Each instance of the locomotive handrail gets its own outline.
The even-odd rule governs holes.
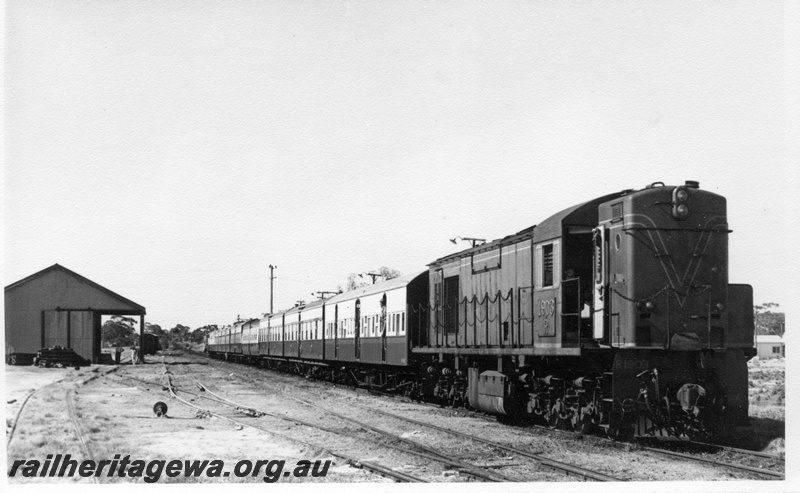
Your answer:
[[[724,233],[728,234],[734,231],[729,229],[713,228],[663,228],[655,227],[633,226],[629,227],[623,227],[622,230],[623,232],[632,231],[682,231],[699,232],[720,233]]]
[[[665,292],[673,292],[684,297],[691,297],[703,295],[710,291],[710,286],[706,285],[700,286],[690,286],[687,291],[681,291],[668,285],[664,285],[660,290],[649,296],[640,298],[631,298],[623,294],[618,290],[612,286],[611,290],[620,297],[630,302],[637,303],[647,301],[651,301]],[[699,288],[699,292],[692,294],[689,290]]]
[[[654,299],[666,291],[670,290],[670,286],[666,285],[655,293],[649,296],[641,298],[632,298],[628,297],[612,286],[611,290],[616,294],[627,301],[634,303],[639,303],[645,301],[650,301]]]

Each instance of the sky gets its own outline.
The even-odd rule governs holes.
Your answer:
[[[791,322],[799,303],[790,294],[788,223],[792,224],[790,155],[797,150],[789,137],[792,74],[787,74],[787,7],[776,1],[705,2],[479,1],[184,1],[154,2],[70,0],[8,1],[5,6],[4,169],[4,286],[57,262],[146,307],[148,321],[162,326],[224,324],[270,311],[269,264],[275,265],[275,310],[314,299],[313,292],[344,286],[348,275],[387,266],[408,274],[422,271],[434,260],[464,248],[447,240],[456,236],[496,239],[524,229],[567,207],[605,194],[661,181],[672,186],[696,179],[702,188],[727,196],[730,237],[730,282],[753,284],[756,303],[779,302]]]

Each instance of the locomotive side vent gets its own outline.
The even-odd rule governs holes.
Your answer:
[[[623,209],[621,201],[620,203],[612,204],[612,219],[617,219],[622,218]]]

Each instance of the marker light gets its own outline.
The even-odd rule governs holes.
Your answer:
[[[725,307],[725,306],[722,302],[716,304],[716,309],[719,311],[723,311]]]
[[[682,220],[686,219],[689,215],[689,209],[687,203],[690,195],[686,187],[677,187],[673,190],[672,197],[672,214],[675,219]]]

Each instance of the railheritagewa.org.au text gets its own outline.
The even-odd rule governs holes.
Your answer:
[[[8,476],[29,478],[38,477],[96,477],[143,478],[144,482],[155,483],[165,476],[171,478],[184,477],[188,478],[261,477],[264,482],[272,483],[284,478],[326,477],[331,460],[300,460],[292,465],[283,460],[238,460],[231,469],[227,468],[224,460],[131,460],[129,455],[122,457],[119,453],[109,460],[75,460],[68,454],[49,454],[44,461],[33,459],[15,460],[11,465]]]

